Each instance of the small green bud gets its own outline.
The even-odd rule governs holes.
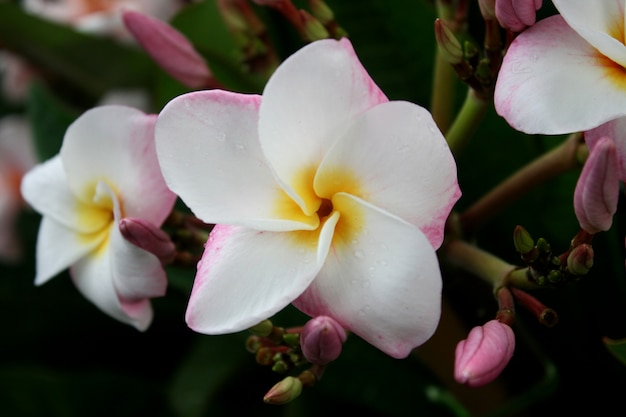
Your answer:
[[[435,19],[435,36],[439,52],[442,58],[448,63],[453,65],[461,63],[463,59],[463,49],[450,27],[442,19]]]
[[[572,250],[567,258],[567,265],[568,271],[574,275],[578,275],[578,276],[587,274],[593,265],[594,252],[590,244],[581,244]]]
[[[286,404],[297,398],[301,393],[303,387],[302,383],[297,377],[288,376],[287,377],[272,387],[264,397],[263,399],[265,403],[281,405],[282,404]]]
[[[265,337],[270,335],[273,329],[273,324],[270,320],[267,319],[248,329],[254,335],[258,336]]]
[[[288,345],[292,347],[296,347],[299,346],[300,342],[300,334],[296,333],[285,333],[283,336],[283,341]]]
[[[320,0],[308,0],[309,7],[313,16],[319,20],[322,24],[326,25],[334,20],[334,13],[330,8],[324,1]]]
[[[271,348],[266,347],[262,347],[257,350],[255,358],[257,363],[264,366],[273,364],[274,359],[274,354],[275,354]]]
[[[552,270],[548,273],[547,280],[552,284],[556,284],[562,281],[562,274],[560,271],[556,270]]]
[[[551,247],[549,243],[543,238],[539,238],[537,241],[537,245],[536,243],[537,248],[541,254],[550,254],[551,252]]]
[[[532,237],[528,231],[524,228],[519,225],[514,228],[513,239],[515,248],[518,253],[523,254],[529,253],[534,247],[534,241]]]
[[[272,367],[272,371],[279,373],[284,373],[288,371],[289,370],[289,366],[285,361],[281,360],[277,361],[276,361]]]
[[[248,337],[246,341],[246,348],[248,352],[252,353],[256,353],[262,345],[259,337],[254,335],[249,337]]]
[[[304,35],[308,41],[312,42],[317,40],[326,39],[330,37],[329,33],[322,23],[317,19],[304,10],[300,10],[300,14],[303,22],[304,31]]]

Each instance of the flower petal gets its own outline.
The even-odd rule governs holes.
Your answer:
[[[425,235],[416,227],[365,202],[347,194],[338,194],[333,199],[333,206],[342,213],[336,228],[336,234],[323,269],[307,290],[293,304],[310,316],[326,315],[332,317],[342,325],[392,357],[399,358],[406,357],[412,349],[424,343],[434,333],[440,317],[441,291],[442,283],[436,254]]]
[[[622,66],[626,66],[626,47],[624,43],[624,0],[615,0],[590,2],[586,0],[553,0],[554,4],[567,23],[584,39],[612,60]]]
[[[329,198],[336,193],[343,191],[352,194],[415,225],[425,233],[435,249],[442,244],[444,225],[452,207],[461,195],[457,180],[456,164],[445,140],[428,111],[412,103],[399,101],[393,101],[381,104],[363,113],[342,138],[335,143],[320,166],[315,178],[315,191],[322,197]]]
[[[120,300],[113,281],[113,265],[111,261],[112,251],[110,245],[106,245],[94,256],[87,256],[75,263],[70,269],[70,274],[74,283],[83,296],[89,300],[105,313],[119,321],[133,326],[139,330],[145,330],[151,322],[153,314],[151,305],[148,300],[144,299],[124,305]]]
[[[187,323],[191,329],[204,334],[221,334],[244,330],[271,316],[289,304],[304,291],[315,277],[323,264],[328,245],[318,245],[318,232],[266,232],[231,226],[217,225],[211,234],[198,269],[186,314]],[[329,235],[326,231],[333,228],[339,216],[335,215],[322,228],[322,235]]]
[[[74,194],[83,201],[90,203],[93,196],[94,185],[99,181],[103,181],[113,187],[123,203],[124,217],[140,217],[160,226],[171,211],[176,197],[167,187],[161,173],[155,151],[154,136],[155,115],[147,115],[139,110],[129,107],[117,105],[108,105],[90,109],[78,118],[67,130],[60,153],[67,175],[67,181]]]
[[[591,129],[609,120],[626,115],[626,80],[621,67],[604,58],[557,15],[541,20],[515,38],[504,58],[496,85],[494,101],[497,112],[515,129],[528,133],[560,134]]]
[[[263,103],[260,108],[259,137],[266,157],[279,178],[287,184],[302,198],[301,205],[306,214],[313,214],[319,206],[319,200],[308,186],[301,186],[302,181],[312,180],[312,173],[336,139],[340,137],[361,113],[387,99],[367,73],[358,59],[349,41],[345,38],[339,41],[327,39],[309,44],[285,60],[268,81],[263,94]]]
[[[156,129],[157,152],[164,176],[169,186],[199,218],[208,223],[237,224],[267,230],[289,230],[316,227],[317,223],[308,225],[309,219],[293,215],[287,220],[279,208],[281,200],[287,204],[289,199],[275,179],[263,156],[257,134],[258,112],[261,96],[247,95],[215,90],[185,94],[174,99],[160,113]]]
[[[92,235],[88,238],[82,237],[73,230],[68,228],[62,224],[49,217],[44,216],[41,221],[39,228],[36,247],[36,270],[35,285],[41,285],[54,277],[60,272],[66,269],[80,259],[84,257],[106,240],[106,231]]]

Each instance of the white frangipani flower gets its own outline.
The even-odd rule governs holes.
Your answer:
[[[176,197],[165,185],[156,157],[154,139],[155,115],[148,115],[131,107],[109,105],[95,108],[86,112],[68,128],[59,154],[29,171],[22,180],[22,194],[27,202],[43,216],[37,242],[36,284],[41,285],[69,267],[71,278],[81,293],[103,311],[118,320],[144,331],[153,319],[150,298],[164,295],[167,283],[166,276],[158,257],[124,240],[117,225],[125,217],[141,219],[159,227],[171,211]]]
[[[166,182],[202,221],[217,224],[210,237],[198,269],[186,315],[188,326],[201,333],[212,334],[235,332],[257,324],[292,303],[310,316],[326,315],[393,357],[404,357],[433,334],[440,316],[441,276],[435,250],[442,244],[444,223],[460,195],[453,156],[427,110],[412,103],[388,100],[362,67],[348,39],[314,41],[290,57],[274,72],[261,97],[216,90],[189,93],[173,99],[160,113],[156,129],[157,152]]]

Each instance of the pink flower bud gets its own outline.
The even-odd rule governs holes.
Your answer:
[[[481,326],[474,327],[470,332],[467,339],[458,343],[455,353],[455,381],[473,387],[481,386],[493,381],[502,371],[508,363],[513,354],[515,346],[515,338],[512,329],[507,325],[496,320],[492,320]]]
[[[300,342],[303,354],[309,362],[316,364],[323,365],[328,363],[338,358],[341,353],[343,343],[346,339],[346,333],[343,327],[333,319],[327,316],[318,316],[305,324],[300,336]]]
[[[617,209],[619,194],[619,162],[616,147],[613,141],[607,137],[602,137],[592,148],[579,177],[574,194],[574,207],[576,216],[582,229],[589,233],[595,233],[608,230],[611,226],[613,217]]]
[[[119,229],[123,237],[128,241],[136,246],[153,254],[159,258],[164,265],[173,261],[176,254],[176,249],[168,234],[150,222],[145,220],[134,218],[122,218],[119,223]]]
[[[149,55],[168,73],[174,78],[191,88],[197,88],[204,87],[212,81],[213,77],[205,61],[194,48],[187,38],[170,25],[158,19],[135,11],[125,10],[122,15],[124,24],[128,30]]]
[[[534,25],[536,18],[536,12],[542,5],[542,0],[496,0],[495,9],[496,17],[501,26],[514,32],[520,32],[527,27]]]
[[[567,265],[568,269],[572,274],[577,275],[583,275],[587,274],[593,265],[594,261],[594,252],[592,246],[588,244],[581,244],[573,249],[570,253],[567,258]]]

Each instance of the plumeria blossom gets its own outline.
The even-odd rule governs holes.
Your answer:
[[[590,130],[606,122],[626,116],[626,60],[624,0],[552,0],[560,14],[543,19],[517,36],[506,53],[496,84],[494,102],[497,112],[514,128],[526,133],[559,134]]]
[[[20,192],[20,185],[23,175],[36,164],[36,158],[32,141],[32,134],[29,122],[23,115],[8,115],[0,119],[0,261],[7,262],[15,262],[21,259],[22,251],[22,245],[15,226],[18,216],[24,205]]]
[[[306,46],[283,62],[267,83],[262,96],[216,90],[193,92],[174,98],[160,113],[156,129],[157,154],[167,183],[201,221],[217,224],[210,236],[198,268],[186,315],[187,324],[194,330],[208,335],[242,331],[269,317],[291,303],[310,316],[326,315],[393,357],[404,357],[415,347],[426,341],[435,330],[440,316],[441,277],[435,251],[442,244],[444,223],[460,195],[453,156],[427,110],[409,102],[389,101],[365,71],[348,40],[320,40]]]
[[[171,211],[176,197],[166,186],[160,171],[155,152],[154,133],[156,115],[147,115],[136,109],[123,106],[112,105],[97,107],[86,112],[69,127],[58,155],[35,167],[24,176],[21,190],[26,201],[43,216],[39,230],[36,252],[36,284],[41,285],[69,267],[71,278],[79,291],[105,313],[140,330],[146,329],[152,320],[151,298],[164,295],[167,283],[166,276],[159,259],[151,253],[139,248],[123,238],[118,225],[123,218],[139,219],[160,226]]]

